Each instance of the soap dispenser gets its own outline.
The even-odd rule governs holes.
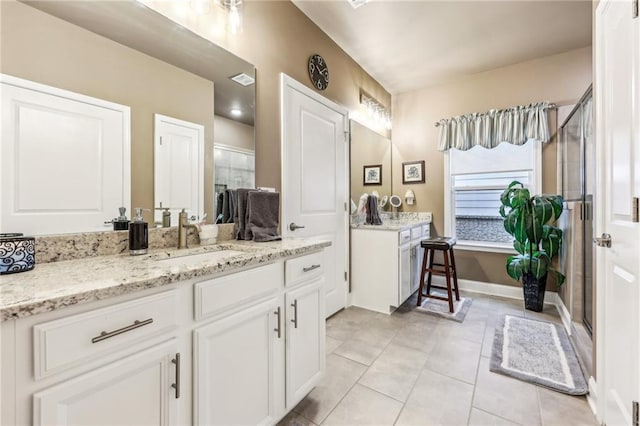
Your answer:
[[[129,249],[131,255],[141,255],[147,253],[148,245],[148,224],[144,220],[142,211],[147,209],[137,208],[135,210],[135,216],[129,226]]]
[[[113,229],[114,231],[123,230],[127,230],[129,227],[129,221],[126,216],[126,208],[124,207],[120,207],[119,210],[119,216],[115,219],[113,221]]]

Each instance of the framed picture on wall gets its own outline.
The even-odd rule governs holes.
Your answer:
[[[367,165],[363,166],[363,185],[382,185],[382,165],[381,164],[377,165]]]
[[[403,184],[420,183],[425,183],[425,162],[423,159],[422,161],[404,162],[402,164],[403,180]]]

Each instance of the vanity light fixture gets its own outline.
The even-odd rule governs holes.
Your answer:
[[[362,92],[361,91],[360,98],[361,104],[366,110],[370,120],[390,130],[392,126],[391,117],[390,113],[381,103]]]
[[[347,0],[350,5],[355,9],[356,9],[362,6],[370,1],[371,0]]]
[[[230,110],[231,115],[237,117],[238,117],[242,115],[242,113],[241,109],[238,108],[234,108]]]
[[[228,77],[235,82],[242,85],[243,86],[248,86],[254,84],[255,80],[253,77],[245,73],[241,73],[231,77]]]
[[[241,8],[244,0],[219,0],[220,4],[224,9],[228,11],[228,25],[230,30],[232,34],[237,34],[242,31],[242,21]]]

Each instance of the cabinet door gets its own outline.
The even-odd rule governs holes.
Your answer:
[[[399,247],[399,276],[398,307],[411,295],[411,247],[409,243]]]
[[[194,330],[194,423],[200,425],[258,425],[274,423],[282,412],[284,403],[284,315],[280,298],[275,297]]]
[[[172,360],[176,358],[177,344],[175,339],[120,360],[109,365],[35,394],[33,398],[34,425],[167,425],[176,424],[176,389],[171,386],[176,383],[178,367]]]
[[[286,374],[287,381],[286,392],[287,409],[291,409],[310,392],[319,381],[325,369],[325,349],[324,278],[318,278],[309,284],[286,293],[285,300],[287,309]]]

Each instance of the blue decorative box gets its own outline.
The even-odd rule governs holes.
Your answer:
[[[27,271],[35,268],[35,239],[32,237],[25,237],[20,233],[11,233],[9,234],[0,234],[0,275]]]

